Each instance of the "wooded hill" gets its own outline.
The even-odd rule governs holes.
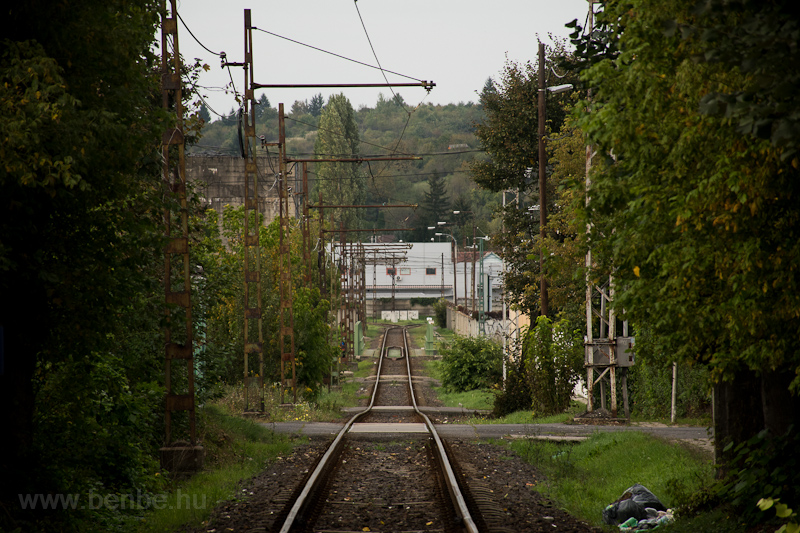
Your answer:
[[[360,165],[360,176],[367,183],[366,204],[425,204],[425,197],[432,194],[431,182],[441,182],[443,195],[434,187],[435,213],[421,209],[368,210],[364,215],[365,227],[396,227],[423,228],[423,231],[397,233],[399,239],[426,240],[434,235],[425,228],[439,221],[452,221],[452,210],[475,211],[477,225],[485,232],[493,231],[492,212],[500,203],[499,195],[478,188],[470,177],[469,164],[476,159],[486,157],[474,133],[475,124],[484,119],[483,107],[473,102],[443,105],[423,104],[417,107],[410,106],[399,97],[385,100],[382,95],[373,107],[361,107],[353,113],[359,132],[359,156],[380,155],[418,155],[423,157],[418,161],[384,162]],[[313,157],[319,122],[324,104],[319,94],[309,102],[297,102],[285,108],[287,152],[290,156]],[[199,114],[206,120],[200,141],[189,149],[190,153],[224,154],[239,155],[238,111],[232,109],[227,115],[213,120],[202,107]],[[264,135],[267,142],[278,142],[278,111],[263,94],[259,100],[256,135]],[[309,168],[313,198],[316,199],[315,172],[312,164]],[[327,154],[331,156],[349,156],[354,154]]]

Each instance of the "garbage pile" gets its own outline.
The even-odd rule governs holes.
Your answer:
[[[621,532],[632,532],[648,531],[670,523],[674,521],[672,510],[667,509],[654,494],[642,485],[637,483],[625,491],[620,498],[603,510],[603,521],[610,525],[618,525]]]

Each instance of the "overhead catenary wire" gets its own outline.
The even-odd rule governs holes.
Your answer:
[[[360,65],[379,70],[384,70],[379,66],[371,65],[327,50],[292,39],[272,32],[255,27],[251,28],[270,35],[292,42],[296,44],[310,48],[330,55],[349,61]],[[420,79],[393,71],[386,70],[386,72],[409,79],[420,82],[425,81]]]
[[[221,56],[221,53],[215,52],[211,50],[200,41],[194,34],[182,18],[179,12],[176,12],[180,21],[184,27],[194,40],[204,49],[208,52],[219,57]]]

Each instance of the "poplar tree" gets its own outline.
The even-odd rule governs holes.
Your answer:
[[[315,156],[319,158],[352,158],[358,156],[359,134],[352,105],[343,93],[330,97],[320,116],[319,131],[314,148]],[[358,164],[351,162],[325,162],[315,164],[316,184],[316,192],[313,197],[317,199],[321,191],[323,203],[331,205],[362,205],[366,200],[366,184]],[[358,228],[363,214],[358,209],[335,209],[334,216],[337,225],[343,221],[345,228]]]

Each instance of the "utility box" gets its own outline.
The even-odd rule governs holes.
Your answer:
[[[617,365],[620,367],[630,367],[634,365],[635,361],[635,356],[633,348],[635,343],[635,337],[616,337],[616,351]]]
[[[635,361],[633,347],[635,343],[635,337],[618,337],[614,340],[604,339],[594,339],[591,344],[585,344],[585,366],[606,366],[610,365],[611,353],[612,349],[615,350],[616,362],[616,367],[630,367],[634,365]]]
[[[435,351],[434,344],[434,336],[433,325],[430,321],[426,325],[425,350],[425,355],[434,355]]]
[[[363,326],[360,320],[355,323],[354,338],[354,356],[360,359],[364,352],[364,347],[365,347],[363,335]]]

